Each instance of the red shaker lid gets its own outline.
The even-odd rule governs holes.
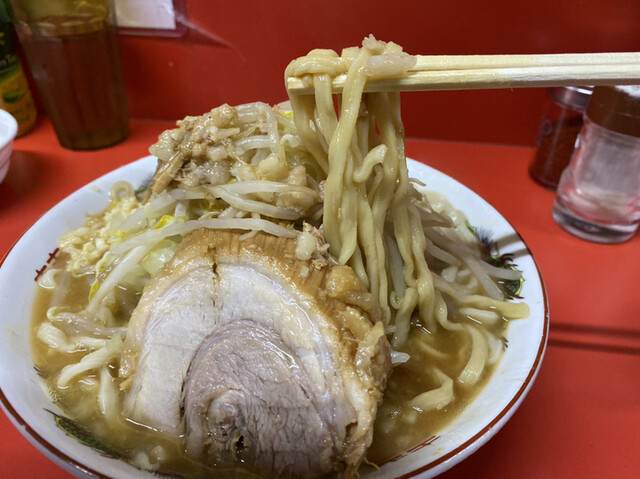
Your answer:
[[[587,107],[586,114],[592,121],[607,129],[632,136],[636,137],[640,137],[640,85],[630,85],[626,86],[598,86],[594,88],[591,98]]]

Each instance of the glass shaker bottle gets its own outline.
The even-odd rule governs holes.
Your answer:
[[[581,238],[602,243],[615,243],[630,239],[637,229],[640,219],[640,85],[628,86],[600,86],[595,88],[585,113],[584,125],[579,135],[576,148],[570,163],[561,176],[552,210],[553,219],[567,231]]]
[[[592,87],[582,86],[568,86],[566,87],[555,87],[547,89],[546,96],[550,100],[540,124],[537,136],[537,147],[534,158],[529,167],[530,176],[540,184],[550,189],[556,188],[562,172],[569,163],[573,152],[576,139],[583,125],[583,114],[592,92]]]

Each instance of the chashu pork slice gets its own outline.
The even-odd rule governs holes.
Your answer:
[[[372,439],[374,421],[390,369],[390,351],[375,298],[366,291],[349,267],[336,265],[324,259],[302,260],[295,257],[296,241],[260,233],[244,240],[239,232],[198,230],[185,237],[172,260],[152,277],[129,323],[120,373],[125,379],[125,414],[133,420],[184,439],[187,452],[207,464],[226,464],[240,461],[277,477],[314,477],[343,469],[347,476],[354,476]]]

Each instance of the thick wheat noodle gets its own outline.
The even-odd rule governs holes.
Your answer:
[[[403,324],[397,329],[395,343],[400,344],[405,340],[413,309],[419,303],[427,323],[435,324],[429,317],[428,311],[432,308],[433,285],[423,253],[425,244],[424,236],[415,243],[411,236],[418,229],[415,221],[408,218],[407,203],[409,180],[405,162],[402,137],[398,142],[398,133],[403,131],[399,115],[387,114],[399,109],[399,94],[395,92],[368,95],[366,105],[361,105],[363,88],[367,78],[363,75],[348,75],[340,102],[340,115],[337,121],[333,99],[330,92],[330,77],[326,74],[315,74],[314,79],[316,107],[312,114],[309,98],[301,99],[293,97],[291,101],[297,125],[305,129],[313,121],[315,132],[329,144],[328,156],[329,170],[325,187],[324,220],[324,233],[333,253],[341,263],[350,264],[363,282],[379,300],[385,311],[387,324],[400,320]],[[383,238],[387,214],[391,206],[394,234],[397,239],[407,285],[414,286],[414,294],[398,294],[400,314],[392,315],[389,303],[388,279],[386,272],[386,256]],[[384,147],[384,162],[373,157],[368,159],[369,135],[377,129],[380,137],[379,141]],[[361,48],[349,71],[363,70],[372,53]],[[359,117],[362,108],[371,108],[372,118],[365,116],[366,124]],[[321,61],[316,53],[313,59],[313,68],[318,72]],[[323,145],[319,142],[309,146],[309,151],[320,151]],[[330,70],[335,69],[335,58],[331,56],[326,60]],[[365,181],[363,171],[371,171],[370,178]],[[303,137],[303,141],[314,137],[310,134]],[[414,278],[415,262],[418,276]],[[380,162],[383,168],[374,168]]]
[[[315,94],[303,96],[289,95],[297,128],[303,143],[327,174],[324,190],[323,230],[331,252],[341,263],[350,265],[361,280],[378,299],[385,313],[385,321],[392,336],[392,346],[400,350],[408,339],[412,318],[417,317],[428,332],[422,339],[423,346],[438,357],[440,329],[462,337],[468,355],[464,366],[455,377],[447,377],[442,371],[427,367],[442,386],[415,397],[413,404],[420,409],[442,408],[456,395],[451,385],[453,380],[462,385],[476,384],[488,364],[497,361],[500,341],[474,321],[496,322],[496,318],[511,318],[527,316],[527,305],[504,301],[490,276],[496,269],[479,267],[479,260],[464,242],[471,236],[460,229],[442,232],[432,227],[442,225],[453,227],[460,221],[460,214],[442,215],[431,208],[424,197],[425,208],[416,206],[411,199],[416,196],[408,174],[404,148],[404,132],[400,117],[400,96],[398,92],[363,93],[367,78],[367,62],[372,55],[389,52],[389,43],[369,50],[366,38],[361,49],[344,59],[347,73],[343,91],[335,102],[331,93],[331,80],[340,70],[335,52],[315,51],[291,63],[284,75],[312,75]],[[464,283],[450,282],[432,273],[427,263],[428,256],[456,268],[449,277],[453,280],[466,278]],[[450,307],[456,308],[473,321],[460,323],[450,317]],[[474,293],[481,286],[489,296]],[[504,274],[505,278],[514,278],[516,274]]]
[[[347,263],[357,245],[356,227],[357,203],[356,194],[351,176],[355,162],[360,163],[361,159],[354,157],[354,153],[350,147],[359,113],[362,94],[366,80],[365,75],[349,75],[346,80],[337,127],[331,136],[324,135],[326,139],[330,137],[328,154],[329,162],[329,170],[325,186],[324,225],[325,237],[330,245],[330,250],[340,263]],[[356,71],[363,68],[370,54],[363,48],[350,68]]]

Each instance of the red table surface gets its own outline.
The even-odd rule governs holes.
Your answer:
[[[640,235],[621,245],[603,245],[586,242],[567,234],[554,223],[549,213],[554,194],[529,179],[527,169],[533,150],[525,147],[462,143],[408,139],[407,154],[453,177],[477,192],[498,209],[518,230],[534,254],[546,284],[550,309],[550,332],[548,346],[538,378],[520,408],[502,430],[476,453],[444,474],[445,478],[472,477],[636,477],[640,468],[640,264]],[[8,176],[0,186],[0,257],[4,256],[27,228],[53,205],[78,188],[114,168],[146,155],[148,147],[171,122],[132,121],[130,138],[115,146],[96,151],[76,152],[60,148],[48,121],[40,120],[35,130],[16,140]],[[12,425],[4,414],[0,414],[0,469],[3,477],[69,478],[69,474],[41,455]]]

